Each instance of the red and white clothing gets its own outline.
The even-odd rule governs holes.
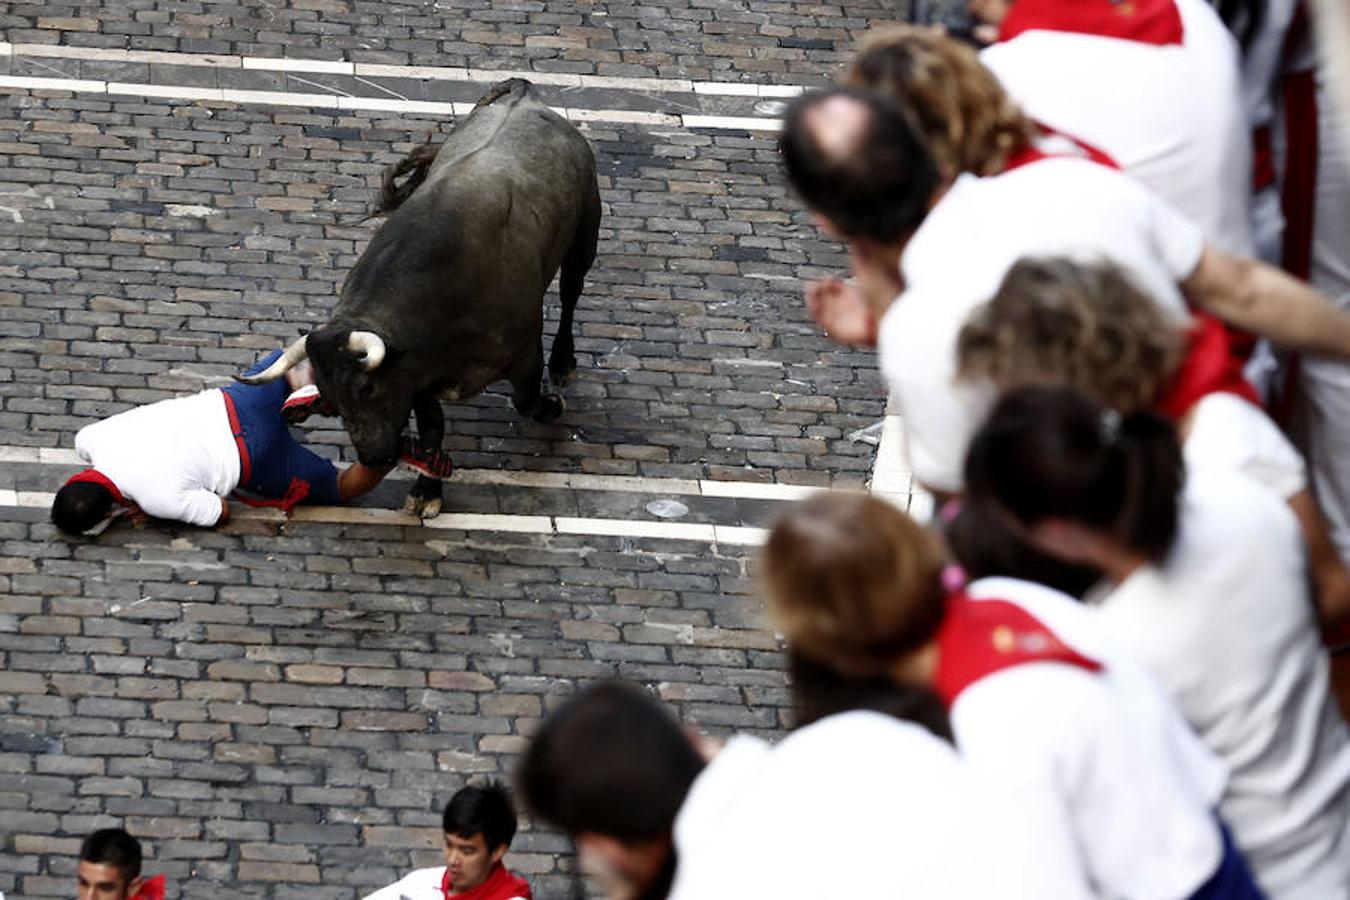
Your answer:
[[[1350,898],[1350,735],[1329,693],[1327,661],[1314,619],[1301,534],[1291,511],[1270,492],[1235,472],[1190,471],[1181,501],[1180,534],[1163,565],[1143,567],[1098,598],[1104,628],[1158,678],[1208,747],[1229,765],[1230,777],[1219,808],[1262,886],[1271,898]]]
[[[966,900],[977,897],[1074,899],[1072,875],[1012,806],[965,767],[951,746],[918,726],[876,712],[856,711],[831,716],[795,731],[775,746],[749,736],[733,737],[694,782],[676,820],[674,832],[678,866],[670,900],[833,900],[869,897]]]
[[[1016,0],[1002,26],[1000,41],[983,51],[980,57],[1032,119],[1100,148],[1156,194],[1196,221],[1211,244],[1228,252],[1251,254],[1252,245],[1247,216],[1251,179],[1250,130],[1242,108],[1237,45],[1213,9],[1203,0],[1132,0],[1127,4],[1106,0]]]
[[[912,471],[924,486],[950,492],[959,491],[966,446],[993,401],[992,390],[956,382],[956,339],[970,312],[993,296],[1006,272],[1023,256],[1068,256],[1089,262],[1107,259],[1120,265],[1183,327],[1189,315],[1178,284],[1193,274],[1206,244],[1199,228],[1126,174],[1077,158],[1051,157],[1014,168],[992,177],[959,176],[926,218],[903,251],[900,266],[905,289],[881,319],[878,342],[881,366],[904,419],[906,446]]]
[[[457,893],[451,892],[447,867],[443,866],[417,869],[398,881],[365,896],[362,900],[531,900],[531,892],[528,882],[508,871],[502,864],[497,863],[484,883],[468,891]]]
[[[1116,647],[1091,611],[1054,589],[1016,579],[988,578],[975,581],[953,603],[939,638],[938,689],[950,703],[951,722],[962,757],[992,783],[1002,786],[1031,818],[1032,831],[1078,868],[1082,896],[1178,899],[1192,895],[1215,874],[1223,854],[1222,836],[1213,814],[1225,782],[1224,766],[1201,744],[1154,680]],[[972,670],[970,660],[984,656],[989,664]],[[947,672],[964,668],[970,673],[953,679]],[[1014,661],[1024,651],[1032,661]]]
[[[217,523],[222,511],[222,498],[234,491],[240,482],[240,455],[221,390],[208,390],[192,395],[137,407],[80,429],[75,438],[76,453],[115,484],[122,495],[151,516],[208,527]]]

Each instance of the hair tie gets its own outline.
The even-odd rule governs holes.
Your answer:
[[[1119,440],[1122,421],[1120,413],[1114,409],[1106,408],[1101,411],[1099,418],[1099,429],[1103,443],[1108,447],[1113,445]]]

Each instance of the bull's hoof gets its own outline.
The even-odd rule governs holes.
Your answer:
[[[440,514],[443,499],[439,496],[428,497],[420,496],[411,492],[405,499],[403,506],[403,511],[408,514],[415,515],[424,520],[433,518]]]
[[[539,408],[534,416],[534,420],[541,423],[550,423],[559,419],[565,410],[565,402],[560,394],[548,393],[541,396]]]

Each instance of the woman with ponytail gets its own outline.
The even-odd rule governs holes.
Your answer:
[[[940,733],[944,708],[959,752],[996,794],[1007,797],[1026,819],[1025,885],[1010,884],[1000,897],[1021,892],[1042,898],[1248,898],[1260,897],[1247,866],[1214,813],[1225,780],[1224,767],[1203,746],[1153,679],[1114,645],[1090,612],[1064,593],[1027,581],[992,577],[961,587],[944,580],[944,558],[937,538],[894,507],[862,493],[827,492],[795,504],[773,527],[762,558],[763,585],[777,629],[789,639],[797,717],[812,720],[847,703],[917,721]]]
[[[1184,471],[1181,448],[1172,422],[1149,411],[1122,415],[1067,388],[1023,388],[1004,395],[972,442],[965,471],[969,503],[1003,517],[1035,549],[1102,571],[1106,581],[1090,596],[1110,637],[1120,642],[1164,684],[1196,732],[1231,769],[1220,808],[1267,895],[1273,898],[1350,898],[1350,733],[1330,697],[1327,664],[1307,595],[1307,570],[1294,517],[1271,493],[1237,472]]]

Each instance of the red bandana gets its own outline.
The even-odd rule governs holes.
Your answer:
[[[1193,315],[1194,323],[1187,337],[1187,344],[1182,362],[1162,392],[1157,405],[1160,410],[1175,419],[1180,419],[1198,402],[1206,396],[1216,393],[1230,393],[1259,406],[1259,395],[1244,375],[1242,361],[1232,351],[1229,329],[1220,321],[1207,313],[1195,311]]]
[[[65,484],[81,483],[85,482],[99,484],[110,492],[115,502],[124,506],[130,505],[115,484],[104,474],[93,468],[88,468],[68,479]]]
[[[131,900],[164,900],[166,888],[166,875],[160,874],[145,881],[140,890]]]
[[[1019,665],[1038,662],[1055,662],[1070,665],[1092,672],[1101,671],[1101,664],[1076,652],[1047,627],[1020,607],[1010,602],[994,599],[974,600],[962,593],[949,596],[945,617],[938,633],[939,655],[933,689],[949,708],[964,690],[985,677]]]
[[[1008,41],[1027,31],[1042,30],[1083,34],[1127,40],[1161,46],[1182,44],[1184,36],[1184,26],[1174,0],[1015,0],[999,29],[999,41]]]
[[[446,900],[511,900],[518,897],[532,900],[531,890],[528,882],[508,872],[499,861],[493,868],[484,882],[471,890],[461,893],[451,893],[450,876],[448,867],[442,879],[442,892]]]

